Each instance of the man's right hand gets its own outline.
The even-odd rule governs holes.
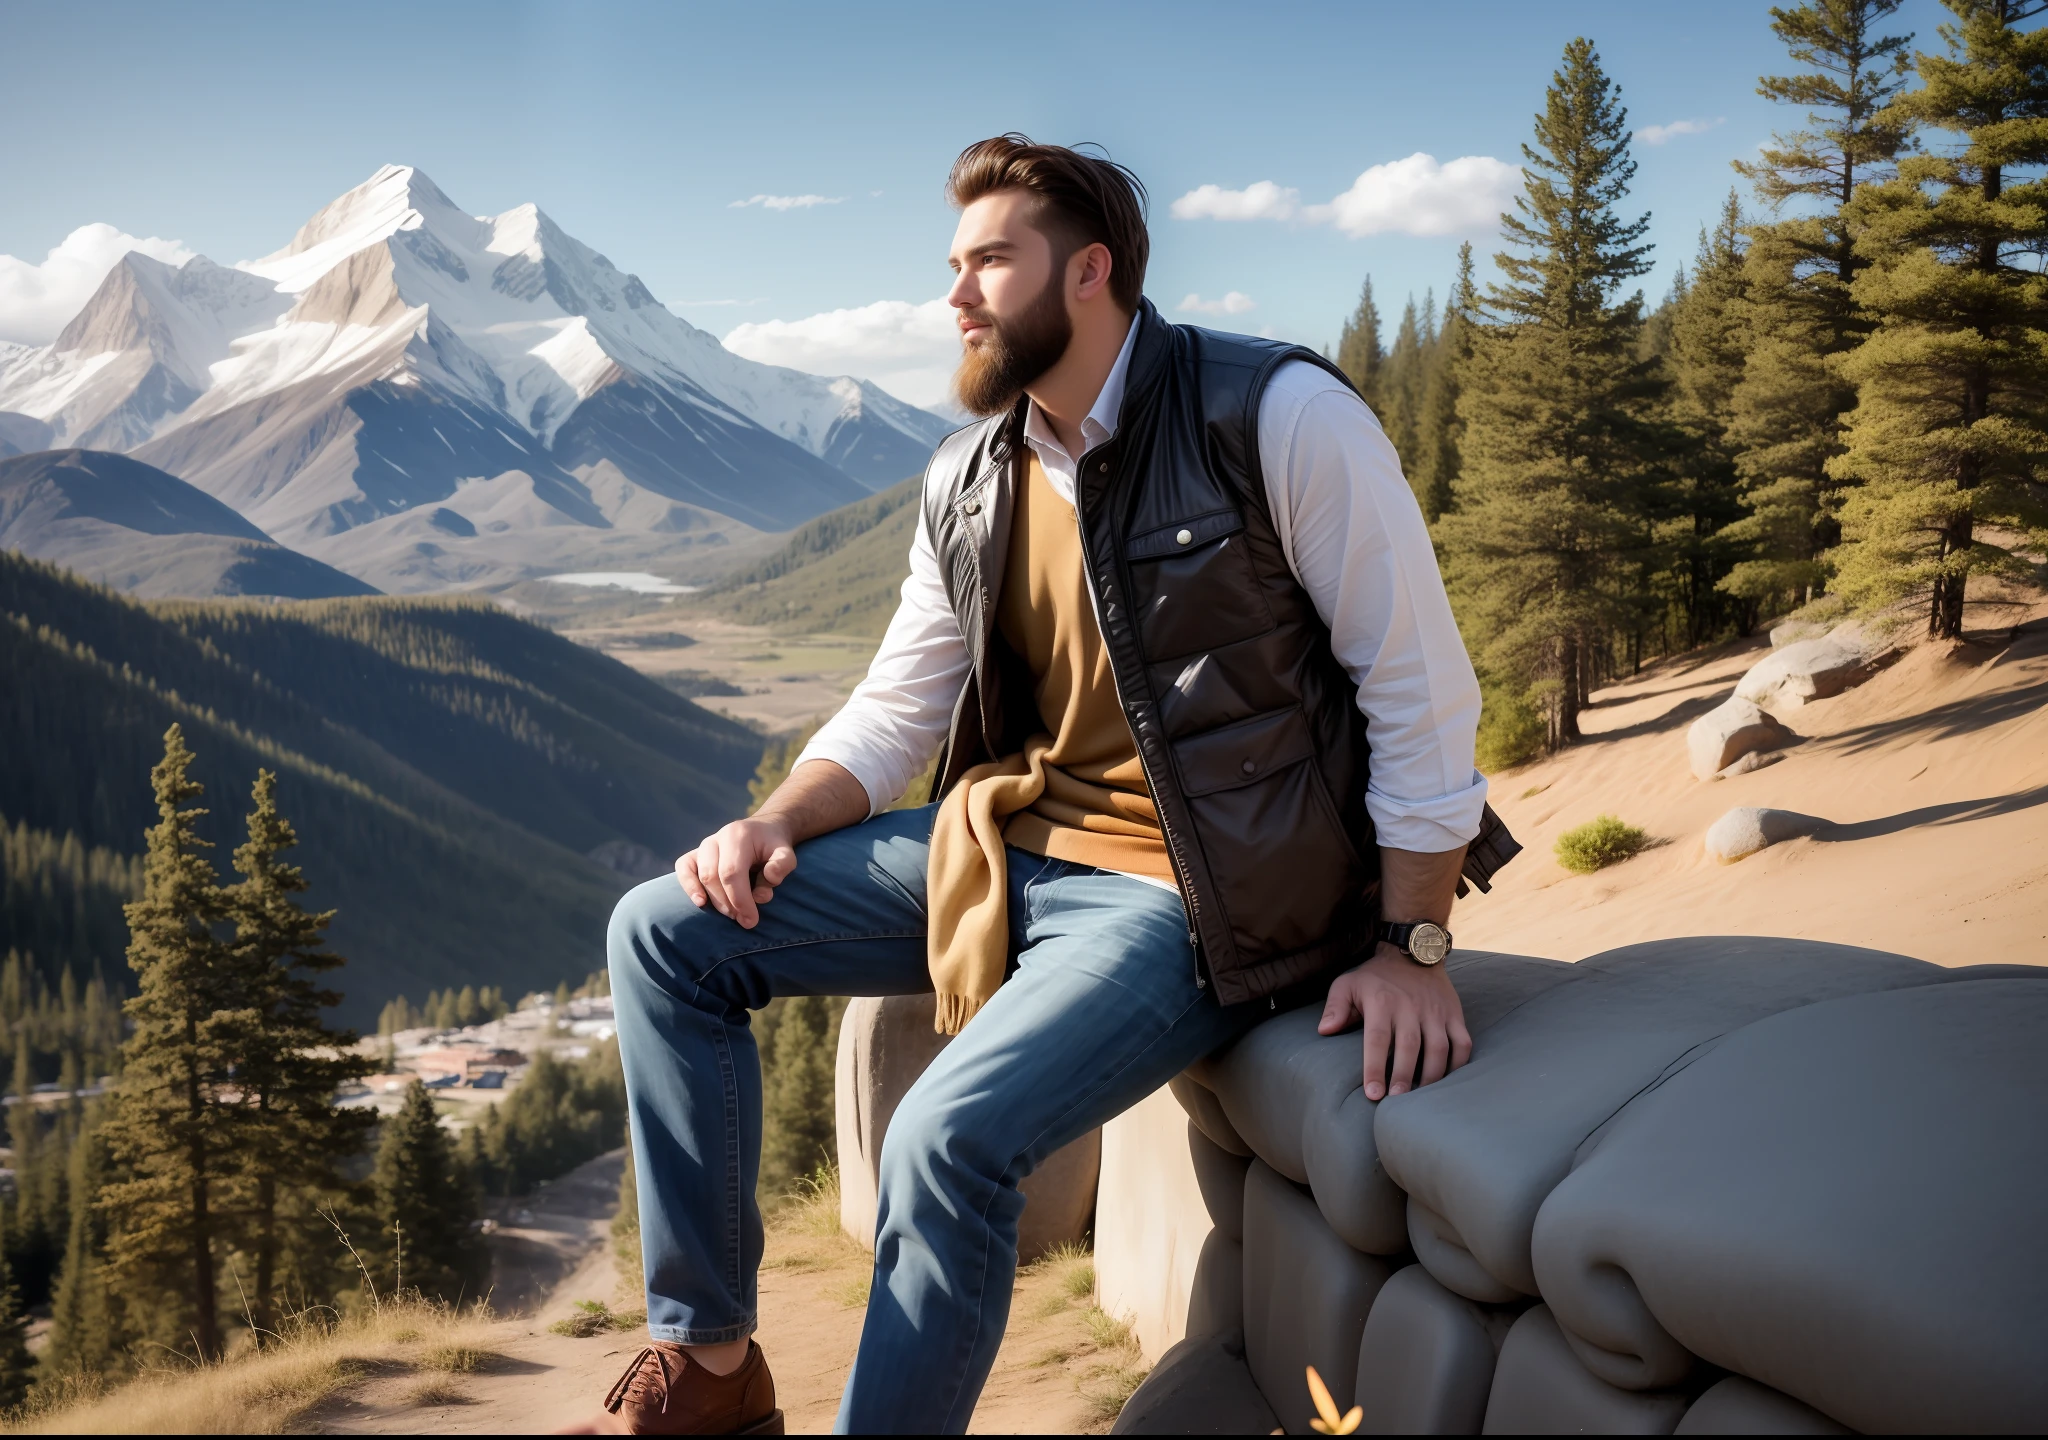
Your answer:
[[[775,888],[796,869],[795,836],[790,820],[779,814],[765,814],[731,822],[678,858],[675,868],[682,887],[696,906],[708,905],[749,930],[759,922],[758,906],[771,900]]]
[[[748,930],[757,926],[760,906],[772,898],[774,890],[797,868],[796,844],[862,820],[869,814],[869,798],[860,781],[833,760],[810,760],[799,764],[752,816],[727,824],[676,861],[676,874],[687,895],[699,908],[708,905]]]

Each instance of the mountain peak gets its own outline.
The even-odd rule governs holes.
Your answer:
[[[274,282],[285,291],[299,291],[354,252],[384,240],[402,230],[426,228],[467,244],[477,242],[485,223],[461,211],[424,172],[414,167],[386,164],[367,180],[323,207],[304,223],[288,246],[243,267]]]

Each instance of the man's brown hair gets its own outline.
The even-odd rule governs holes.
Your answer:
[[[1107,158],[1062,146],[1036,144],[1020,133],[1012,132],[971,144],[956,158],[947,183],[948,200],[961,209],[984,196],[1006,189],[1022,189],[1038,198],[1037,226],[1052,241],[1056,266],[1087,244],[1102,242],[1111,255],[1111,293],[1123,310],[1137,311],[1149,255],[1145,186],[1131,170]]]

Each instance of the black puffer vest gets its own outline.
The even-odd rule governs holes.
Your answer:
[[[1279,366],[1297,358],[1343,376],[1318,355],[1296,346],[1168,324],[1143,302],[1116,436],[1081,459],[1075,505],[1098,619],[1187,910],[1190,936],[1224,1004],[1260,998],[1368,952],[1376,913],[1378,855],[1364,800],[1369,756],[1355,687],[1332,654],[1329,633],[1287,563],[1268,512],[1257,439],[1258,404]],[[1024,443],[1022,402],[1014,412],[967,427],[942,441],[927,471],[923,496],[926,523],[972,662],[932,793],[944,794],[970,766],[1014,754],[1041,724],[1029,671],[995,628]],[[1481,888],[1518,847],[1490,811],[1466,858],[1465,875]]]

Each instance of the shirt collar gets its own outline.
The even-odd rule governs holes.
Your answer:
[[[1085,448],[1092,449],[1112,439],[1117,430],[1128,373],[1138,329],[1137,317],[1134,316],[1114,364],[1081,428]],[[1037,406],[1033,401],[1028,407],[1025,425],[1025,440],[1035,449],[1047,449],[1064,456],[1066,451]],[[1068,460],[1077,462],[1080,456],[1066,456]]]

